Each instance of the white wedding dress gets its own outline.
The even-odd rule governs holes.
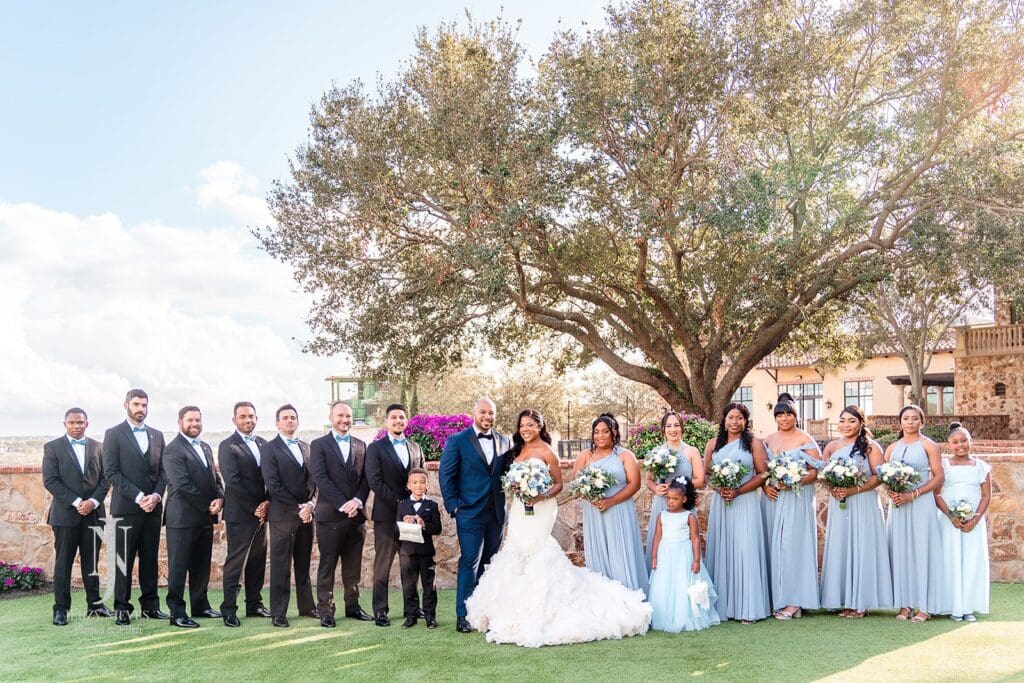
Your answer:
[[[648,631],[652,610],[642,591],[629,589],[620,583],[584,568],[572,564],[551,534],[558,508],[556,499],[548,499],[534,505],[534,515],[526,515],[523,503],[515,499],[510,508],[507,536],[500,550],[493,558],[467,602],[467,618],[472,627],[485,633],[489,642],[514,644],[526,647],[574,643],[639,635]]]

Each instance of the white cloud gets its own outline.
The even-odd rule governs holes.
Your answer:
[[[190,402],[203,407],[207,431],[228,430],[232,403],[244,399],[255,401],[261,418],[260,429],[272,429],[274,407],[288,401],[297,405],[305,427],[323,424],[329,395],[324,376],[345,370],[342,363],[301,354],[300,343],[310,335],[304,322],[310,303],[308,295],[298,292],[289,269],[259,250],[246,227],[201,230],[155,224],[125,225],[115,214],[81,217],[25,203],[0,203],[0,274],[4,295],[0,300],[0,435],[59,434],[64,409],[77,404],[90,412],[90,433],[100,437],[104,428],[122,419],[123,393],[131,387],[144,387],[150,395],[152,425],[173,431],[177,408]]]
[[[272,221],[264,198],[255,193],[258,187],[257,178],[243,169],[238,163],[231,161],[219,161],[199,171],[203,182],[196,190],[197,203],[203,208],[224,208],[232,215],[250,225],[265,225]]]

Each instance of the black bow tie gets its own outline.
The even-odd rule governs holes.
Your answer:
[[[485,434],[481,433],[477,435],[479,440],[480,439],[486,439],[493,440],[493,434]]]

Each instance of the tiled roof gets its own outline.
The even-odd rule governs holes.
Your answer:
[[[812,367],[816,365],[819,359],[815,353],[797,354],[772,353],[767,356],[757,365],[757,369],[770,369],[796,367]],[[934,350],[938,352],[953,352],[956,347],[956,335],[954,329],[949,329],[938,342]],[[895,349],[888,345],[881,344],[876,346],[871,355],[876,356],[892,355],[896,353]]]

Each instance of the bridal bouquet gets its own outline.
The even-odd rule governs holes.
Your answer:
[[[968,501],[962,499],[948,507],[949,515],[952,518],[962,522],[965,522],[974,517],[975,511],[973,507]]]
[[[831,459],[820,472],[821,477],[830,488],[851,488],[859,486],[866,482],[867,478],[866,474],[854,460],[842,456]],[[847,509],[847,504],[845,498],[839,502],[840,509]]]
[[[538,496],[547,492],[553,483],[548,465],[532,460],[513,463],[508,471],[502,478],[502,487],[505,493],[521,500],[524,504],[525,515],[534,515],[534,510],[530,502]]]
[[[717,489],[728,488],[737,488],[742,484],[745,476],[751,472],[751,467],[727,458],[721,458],[723,459],[714,461],[710,469],[710,482],[712,487]],[[731,506],[732,501],[725,501],[726,506]]]
[[[590,465],[580,471],[576,477],[569,485],[570,492],[576,497],[593,501],[600,500],[616,482],[610,473],[595,465]]]
[[[790,488],[795,494],[799,496],[801,485],[801,479],[807,475],[808,471],[803,461],[783,454],[771,457],[768,461],[766,476],[767,483],[776,488],[781,484]]]
[[[911,491],[915,485],[921,480],[920,474],[911,466],[905,463],[897,461],[889,461],[881,465],[878,469],[879,480],[893,493],[905,493]]]
[[[665,446],[663,446],[646,455],[640,462],[640,468],[645,471],[649,472],[654,479],[659,483],[664,483],[672,472],[673,473],[678,462],[678,455]]]

